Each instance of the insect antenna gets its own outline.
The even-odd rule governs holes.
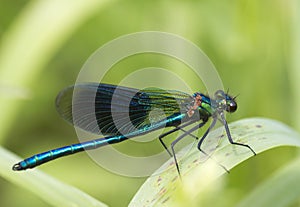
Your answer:
[[[231,99],[235,100],[240,94],[238,94]]]

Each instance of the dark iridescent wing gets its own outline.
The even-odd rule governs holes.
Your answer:
[[[188,94],[177,91],[168,91],[154,88],[142,90],[120,86],[111,85],[109,84],[85,83],[69,87],[61,91],[58,95],[56,101],[57,110],[64,119],[76,126],[84,130],[97,134],[116,135],[129,133],[166,119],[166,118],[175,114],[185,113],[192,102],[192,97]]]

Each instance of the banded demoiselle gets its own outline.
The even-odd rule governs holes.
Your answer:
[[[219,120],[225,128],[228,139],[231,144],[246,147],[255,155],[255,152],[249,145],[233,141],[230,131],[224,116],[224,112],[234,113],[238,107],[235,98],[220,90],[215,92],[214,97],[210,97],[201,93],[197,92],[192,95],[174,90],[165,90],[152,88],[141,90],[127,87],[98,83],[84,83],[73,86],[67,87],[58,94],[56,101],[56,106],[57,110],[62,117],[73,125],[89,132],[103,135],[103,137],[96,139],[59,148],[44,152],[25,159],[11,167],[16,171],[24,170],[35,167],[58,158],[86,150],[91,150],[111,144],[118,143],[128,139],[160,129],[167,127],[174,127],[169,131],[160,135],[159,139],[162,145],[169,154],[174,157],[177,170],[180,176],[179,166],[176,157],[174,146],[187,135],[191,135],[195,137],[192,133],[206,124],[211,116],[212,122],[202,137],[200,138],[197,146],[200,151],[206,154],[200,147],[210,131]],[[180,129],[183,133],[171,143],[171,150],[169,150],[163,140],[164,137]],[[157,108],[163,111],[164,115],[160,117],[155,117],[155,121],[151,120],[149,115],[152,110]],[[192,124],[196,125],[188,130],[183,129]]]

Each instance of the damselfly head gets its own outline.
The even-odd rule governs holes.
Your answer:
[[[215,92],[215,101],[217,102],[218,106],[218,108],[222,110],[226,110],[227,112],[231,113],[235,112],[237,108],[237,104],[233,97],[230,96],[223,91],[221,90],[219,90]]]

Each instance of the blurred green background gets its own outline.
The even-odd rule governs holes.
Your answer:
[[[264,1],[215,1],[181,1],[177,0],[127,1],[66,1],[20,1],[0,0],[0,34],[1,38],[0,53],[0,137],[1,145],[22,157],[26,157],[35,153],[77,142],[76,134],[73,128],[60,118],[55,109],[54,102],[57,93],[63,88],[74,83],[83,64],[94,51],[107,42],[125,34],[151,30],[174,33],[192,41],[204,51],[215,65],[222,79],[225,88],[229,88],[232,94],[239,94],[238,101],[239,107],[237,112],[227,117],[229,122],[248,117],[261,116],[279,120],[300,131],[300,109],[299,83],[300,77],[300,26],[299,1],[268,0]],[[146,178],[129,178],[110,173],[97,165],[84,153],[61,159],[38,168],[64,182],[76,187],[111,206],[126,206]],[[273,172],[298,154],[298,150],[290,147],[276,149],[263,153],[233,169],[227,179],[226,186],[229,205],[233,205]],[[30,192],[7,181],[0,177],[0,206],[50,206]],[[145,58],[137,59],[135,64],[142,67],[150,66],[157,61],[151,56],[144,66]],[[107,78],[112,83],[118,83],[123,76],[116,73],[114,77]],[[197,84],[191,80],[192,87],[198,90]],[[130,71],[130,63],[123,66]],[[158,145],[153,145],[154,150]]]

